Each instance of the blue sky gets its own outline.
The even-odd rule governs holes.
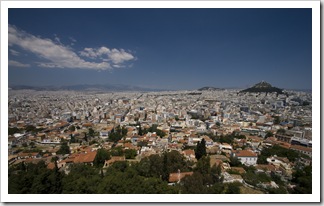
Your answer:
[[[296,89],[311,89],[312,75],[312,26],[311,9],[9,9],[9,78],[9,84],[32,85],[116,84],[121,84],[160,89],[197,89],[204,86],[245,88],[263,80],[281,88]]]

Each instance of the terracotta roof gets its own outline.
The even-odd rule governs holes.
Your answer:
[[[254,142],[258,142],[262,141],[262,138],[261,138],[257,136],[248,136],[247,139],[250,139]]]
[[[83,126],[86,127],[90,127],[94,125],[91,123],[84,123]]]
[[[281,147],[288,149],[291,147],[291,144],[287,143],[288,142],[277,141],[276,143]]]
[[[133,147],[132,143],[126,142],[125,144],[124,142],[124,147],[127,148],[133,148]]]
[[[76,163],[88,163],[93,162],[97,153],[97,151],[91,151],[93,152],[83,153],[82,153],[75,157],[73,162]]]
[[[312,152],[312,148],[307,147],[298,145],[291,145],[290,149],[298,150],[308,152]]]
[[[218,165],[222,165],[223,161],[220,159],[212,159],[211,157],[210,161],[210,165],[211,167],[215,165],[218,166]]]
[[[23,157],[28,156],[28,157],[32,156],[36,156],[40,153],[34,152],[30,152],[32,153],[24,152],[26,153],[22,152],[18,154],[18,157]]]
[[[104,166],[108,165],[106,166],[108,166],[115,162],[120,161],[125,161],[125,156],[112,156],[111,159],[105,161]]]
[[[259,164],[254,167],[257,169],[261,169],[265,171],[276,171],[276,169],[274,165],[270,164]]]
[[[52,162],[50,162],[47,166],[48,169],[54,169],[55,168],[55,164]]]
[[[183,150],[184,155],[190,156],[188,155],[195,155],[195,151],[191,149],[186,149],[188,150]]]
[[[231,167],[232,170],[235,171],[239,172],[241,174],[246,173],[245,169],[242,167]]]
[[[236,156],[239,157],[257,157],[257,154],[249,150],[239,150],[237,151],[236,152]]]
[[[169,178],[169,182],[176,182],[180,180],[186,176],[190,175],[188,176],[190,176],[194,173],[192,172],[184,172],[180,173],[170,173]]]

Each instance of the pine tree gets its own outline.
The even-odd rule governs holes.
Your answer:
[[[201,157],[206,156],[207,152],[206,151],[206,143],[204,139],[204,137],[201,142],[198,142],[195,150],[195,155],[198,161]]]
[[[168,164],[168,160],[167,153],[164,153],[163,156],[163,167],[162,180],[164,181],[168,181],[169,177]]]

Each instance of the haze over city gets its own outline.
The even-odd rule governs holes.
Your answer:
[[[186,90],[197,89],[204,86],[211,86],[223,88],[247,88],[262,80],[269,82],[276,87],[288,89],[311,89],[312,62],[312,13],[311,9],[297,9],[292,9],[9,9],[9,85],[30,85],[35,86],[54,85],[97,84],[119,84],[158,89]]]

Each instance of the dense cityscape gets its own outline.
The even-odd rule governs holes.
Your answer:
[[[269,92],[271,85],[265,82],[261,82],[252,87],[253,92],[231,89],[222,89],[207,87],[197,90],[156,92],[66,91],[9,90],[8,115],[8,133],[9,194],[29,193],[44,194],[58,193],[97,194],[111,193],[128,194],[132,193],[141,194],[204,194],[312,194],[312,96],[309,92],[286,90],[279,92]],[[263,86],[267,88],[266,92],[254,90]]]

